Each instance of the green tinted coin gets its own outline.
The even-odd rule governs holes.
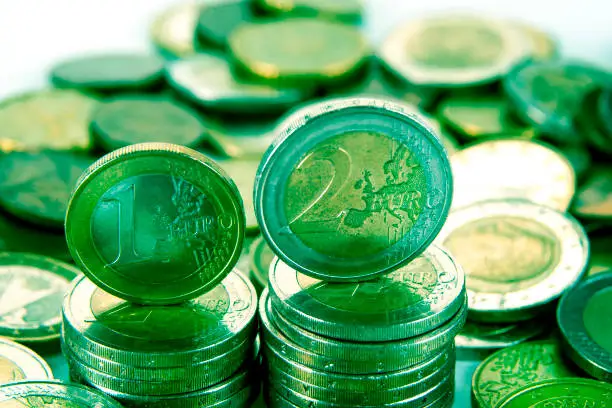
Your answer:
[[[441,119],[445,124],[468,140],[483,138],[501,137],[505,136],[510,137],[531,138],[535,136],[534,130],[521,125],[512,119],[509,114],[509,107],[507,102],[500,98],[495,98],[487,97],[485,98],[451,98],[441,102],[438,112]]]
[[[38,355],[31,350],[12,341],[0,338],[0,383],[5,384],[11,382],[29,380],[45,380],[53,378],[53,374],[50,368],[43,358]]]
[[[513,103],[516,113],[524,120],[540,129],[553,139],[559,141],[578,142],[580,135],[576,133],[574,119],[578,112],[585,94],[600,85],[612,83],[612,75],[600,69],[579,63],[569,62],[536,62],[517,66],[504,78],[504,86],[507,94]]]
[[[274,257],[274,253],[264,239],[260,235],[252,244],[250,248],[250,270],[255,280],[256,284],[263,288],[267,287],[268,283],[268,279],[269,269]]]
[[[419,255],[435,237],[446,217],[452,194],[452,180],[447,155],[440,141],[420,117],[402,105],[377,99],[355,98],[328,101],[288,118],[278,130],[279,137],[264,156],[258,174],[254,198],[257,217],[264,236],[276,254],[293,268],[308,275],[326,280],[347,281],[365,280],[394,270]]]
[[[598,111],[598,107],[599,101],[604,97],[602,92],[598,87],[596,89],[586,94],[581,102],[581,107],[576,115],[574,123],[578,133],[592,148],[601,153],[608,156],[612,155],[612,133],[608,133],[606,126],[607,117],[600,115],[603,113]]]
[[[338,0],[334,1],[318,0],[258,0],[258,5],[268,12],[280,14],[284,16],[293,16],[316,17],[326,18],[351,23],[360,21],[364,6],[362,0]]]
[[[163,77],[163,59],[153,55],[139,55],[131,53],[118,53],[116,54],[94,55],[79,57],[61,62],[53,67],[51,73],[51,80],[54,85],[63,88],[75,88],[101,92],[142,90],[153,88],[161,84]]]
[[[368,45],[363,34],[354,27],[322,20],[297,18],[283,20],[243,24],[230,35],[229,42],[232,54],[241,68],[256,77],[278,84],[294,84],[309,87],[322,83],[334,83],[352,76],[367,62]]]
[[[523,38],[519,33],[505,22],[486,19],[473,16],[449,15],[423,19],[401,26],[392,32],[383,43],[380,53],[382,60],[389,69],[409,82],[414,84],[450,87],[474,85],[492,82],[498,79],[526,55],[528,51]]]
[[[498,407],[501,400],[519,389],[532,383],[554,378],[569,377],[575,375],[563,361],[561,346],[554,342],[528,342],[522,344],[502,349],[493,354],[480,364],[473,375],[472,384],[472,391],[479,408],[491,408]]]
[[[67,246],[65,236],[62,232],[56,231],[50,231],[38,228],[4,215],[0,213],[0,251],[33,253],[65,261],[73,261]]]
[[[583,277],[587,263],[589,248],[587,236],[579,223],[569,216],[549,208],[526,201],[510,201],[481,202],[452,212],[437,239],[437,243],[450,251],[462,266],[466,275],[466,284],[469,301],[470,319],[485,322],[513,322],[527,320],[537,315]]]
[[[588,220],[607,220],[612,219],[612,166],[598,165],[591,169],[587,177],[578,190],[572,206],[572,213],[581,219]]]
[[[89,130],[89,124],[91,113],[97,105],[97,100],[73,90],[50,90],[28,93],[7,99],[0,103],[0,127],[2,131],[0,138],[0,150],[6,151],[17,150],[38,150],[42,149],[65,150],[88,150],[92,145]]]
[[[209,124],[210,142],[218,153],[231,158],[244,158],[244,157],[261,159],[261,158],[272,143],[276,135],[274,132],[275,124],[267,120],[253,120],[243,121],[237,118]]]
[[[564,295],[559,303],[557,311],[557,319],[566,346],[564,350],[571,359],[583,370],[592,376],[610,382],[612,379],[612,274],[604,273],[590,278]]]
[[[470,146],[454,154],[451,159],[454,181],[453,208],[459,208],[475,204],[487,200],[499,200],[522,199],[554,208],[560,211],[566,211],[574,195],[575,189],[575,173],[569,161],[557,150],[547,145],[526,140],[502,139],[481,142]]]
[[[234,0],[219,2],[202,7],[197,22],[197,37],[201,45],[225,49],[228,45],[228,37],[241,25],[252,20],[254,15],[251,3],[246,0]]]
[[[81,177],[70,201],[66,221],[66,232],[68,244],[74,259],[94,282],[108,292],[122,298],[143,303],[167,304],[192,299],[213,288],[229,273],[239,258],[244,238],[245,216],[238,190],[233,183],[212,160],[197,152],[177,145],[154,143],[146,143],[127,147],[109,154],[92,165]]]
[[[158,49],[172,57],[183,57],[195,54],[194,35],[201,6],[198,3],[192,2],[172,6],[161,13],[157,16],[151,25],[150,30],[150,35],[154,43]]]
[[[612,238],[607,234],[603,235],[589,235],[590,243],[590,250],[589,269],[587,273],[588,276],[606,272],[612,272],[612,253],[609,248],[612,248]]]
[[[192,301],[170,306],[148,306],[129,303],[104,292],[85,277],[76,281],[64,302],[64,339],[79,358],[89,365],[94,366],[93,362],[101,358],[113,363],[136,368],[163,368],[174,367],[189,370],[191,366],[204,362],[230,351],[253,335],[253,324],[257,303],[255,289],[241,273],[232,272],[215,288]]]
[[[36,408],[121,408],[121,405],[109,397],[98,391],[91,388],[75,384],[69,384],[53,381],[25,381],[0,385],[0,407],[5,408],[29,407]]]
[[[17,341],[30,343],[47,341],[59,338],[61,322],[61,307],[64,295],[69,288],[71,282],[80,272],[77,268],[59,261],[38,255],[22,253],[0,253],[0,335]]]
[[[207,136],[207,131],[202,121],[194,111],[183,105],[164,97],[140,96],[131,95],[119,97],[105,102],[95,111],[92,117],[91,129],[97,141],[105,150],[110,151],[133,144],[149,142],[172,143],[189,147],[199,146]]]
[[[600,97],[598,101],[598,111],[600,119],[601,119],[604,131],[609,135],[612,135],[612,88],[608,88],[603,90]]]
[[[512,394],[498,404],[498,408],[513,408],[558,406],[597,407],[606,408],[612,400],[612,385],[602,382],[589,379],[575,378],[565,378],[563,379],[552,379],[528,385]]]
[[[306,97],[307,93],[299,89],[293,88],[278,88],[263,84],[254,83],[239,79],[232,72],[229,62],[222,56],[208,53],[199,53],[198,55],[182,59],[169,64],[166,70],[168,80],[170,84],[179,94],[192,102],[205,108],[230,113],[272,113],[286,110]]]
[[[557,145],[557,147],[561,153],[565,156],[570,163],[575,173],[578,180],[582,180],[585,175],[591,170],[592,160],[591,153],[585,145],[579,144],[566,144],[564,145]]]
[[[235,183],[241,195],[246,216],[246,224],[247,232],[256,233],[259,229],[253,203],[253,194],[255,179],[260,161],[256,159],[249,160],[245,159],[223,160],[217,162]]]
[[[50,227],[63,228],[68,202],[72,191],[80,175],[94,160],[90,158],[68,152],[48,151],[43,151],[38,153],[12,152],[0,158],[0,204],[4,210],[22,219],[38,224]]]
[[[356,283],[334,283],[317,280],[294,270],[278,259],[273,262],[269,277],[272,303],[288,320],[312,332],[328,337],[356,341],[381,341],[398,340],[420,335],[439,327],[459,311],[465,301],[463,271],[446,252],[431,245],[424,253],[407,265],[377,279]]]

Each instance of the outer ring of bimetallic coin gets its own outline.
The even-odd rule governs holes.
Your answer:
[[[402,78],[413,84],[432,86],[457,87],[482,84],[492,82],[504,75],[508,70],[528,54],[528,49],[525,45],[524,38],[514,29],[505,22],[475,17],[457,15],[453,17],[438,17],[412,22],[408,25],[398,27],[384,40],[380,53],[381,61],[387,69]],[[474,68],[467,70],[462,68],[451,71],[445,68],[436,69],[429,66],[423,67],[406,57],[406,43],[413,36],[424,29],[432,22],[448,20],[450,21],[457,20],[461,21],[466,19],[472,20],[487,27],[492,30],[498,32],[504,40],[504,55],[493,65],[481,68]]]
[[[28,348],[10,340],[6,339],[0,337],[0,355],[5,359],[9,360],[19,368],[24,374],[24,380],[32,381],[33,380],[42,380],[53,379],[53,372],[45,360],[40,356]]]
[[[557,310],[557,320],[562,336],[562,340],[565,346],[563,349],[570,358],[584,371],[594,377],[608,382],[612,382],[612,355],[593,340],[587,333],[583,318],[584,313],[587,303],[591,297],[600,290],[612,287],[612,274],[607,273],[593,276],[568,292],[561,298]]]
[[[128,146],[108,154],[92,165],[80,178],[69,202],[66,218],[66,236],[69,248],[75,261],[92,281],[103,290],[120,298],[133,302],[149,304],[170,304],[192,299],[216,286],[232,269],[238,260],[242,250],[246,224],[246,220],[241,198],[237,188],[221,168],[203,154],[181,146],[164,143],[145,143]],[[159,173],[183,178],[205,193],[215,191],[207,195],[217,215],[228,214],[224,222],[231,227],[220,229],[229,243],[229,258],[212,279],[200,275],[201,268],[179,282],[161,285],[162,296],[155,293],[156,286],[128,279],[114,272],[101,257],[91,237],[91,221],[98,202],[112,186],[130,177]]]
[[[368,98],[353,98],[334,100],[319,104],[300,115],[293,115],[277,129],[278,137],[265,154],[260,165],[255,182],[254,201],[256,215],[263,235],[273,251],[292,268],[312,277],[332,281],[356,281],[367,280],[394,270],[412,260],[426,249],[441,229],[450,207],[453,187],[450,164],[443,145],[433,131],[415,114],[393,102]],[[378,254],[349,259],[323,255],[308,247],[295,234],[281,234],[289,226],[281,200],[289,174],[288,169],[293,169],[306,153],[322,142],[344,132],[367,131],[381,133],[405,145],[412,151],[420,151],[428,160],[424,165],[428,188],[428,202],[410,232],[388,249]],[[410,137],[411,133],[417,133],[418,137]],[[332,275],[329,270],[335,271]]]
[[[251,283],[240,273],[234,270],[221,283],[227,291],[230,309],[222,320],[227,323],[221,337],[214,339],[208,338],[201,341],[195,338],[188,341],[180,348],[176,343],[173,351],[158,350],[154,347],[146,351],[139,347],[136,351],[129,348],[135,343],[117,341],[117,335],[114,331],[108,330],[113,337],[107,338],[103,335],[94,336],[95,331],[91,329],[91,324],[97,320],[91,308],[90,298],[97,287],[84,277],[76,280],[65,298],[63,307],[65,339],[70,339],[74,344],[73,350],[86,350],[96,356],[110,360],[118,364],[129,365],[133,367],[148,368],[154,367],[159,368],[191,366],[212,359],[233,349],[247,338],[252,338],[256,329],[255,316],[257,309],[257,295]]]
[[[17,399],[18,398],[26,398],[30,396],[44,397],[50,399],[53,397],[61,398],[71,402],[75,402],[79,404],[78,406],[86,406],[100,408],[121,408],[121,405],[101,392],[86,386],[74,384],[69,384],[58,381],[24,381],[0,385],[0,403]]]
[[[271,302],[284,317],[305,329],[326,337],[360,342],[367,341],[387,341],[404,339],[425,334],[449,321],[465,305],[465,280],[462,268],[447,252],[432,244],[422,256],[427,258],[433,267],[437,279],[435,288],[424,298],[408,307],[368,315],[366,320],[362,320],[359,312],[342,310],[322,303],[306,293],[299,280],[299,273],[277,258],[271,265],[269,278],[270,296]]]
[[[593,389],[601,390],[601,396],[608,396],[612,394],[612,385],[604,382],[591,379],[581,378],[561,378],[557,379],[550,379],[536,382],[520,389],[503,399],[496,407],[499,408],[522,408],[527,405],[516,405],[512,402],[524,395],[535,391],[536,393],[528,398],[529,403],[538,402],[538,398],[544,397],[542,393],[537,390],[559,387],[558,392],[552,395],[552,397],[565,397],[569,401],[574,401],[573,396],[580,402],[588,403],[592,401],[598,406],[600,402],[608,403],[610,399],[606,400],[593,401],[592,399],[580,398],[580,387],[589,387]],[[600,406],[605,407],[605,404]]]
[[[81,274],[76,267],[54,259],[35,254],[23,253],[0,252],[0,268],[5,267],[18,266],[33,267],[41,270],[46,273],[56,275],[67,280],[68,284]],[[35,343],[46,342],[56,340],[60,337],[61,319],[61,314],[58,308],[57,321],[52,327],[46,327],[38,330],[34,329],[11,329],[0,326],[0,335],[19,342],[30,343]]]
[[[499,200],[482,202],[456,210],[448,220],[435,241],[440,245],[458,228],[472,222],[489,217],[502,217],[507,216],[528,218],[548,227],[557,237],[561,245],[559,264],[554,269],[545,279],[535,285],[519,291],[502,293],[477,292],[467,287],[470,318],[481,322],[512,322],[529,319],[537,315],[538,310],[556,300],[570,287],[580,280],[585,273],[589,254],[589,242],[583,228],[574,218],[550,208],[522,200]],[[469,281],[469,270],[465,273]]]

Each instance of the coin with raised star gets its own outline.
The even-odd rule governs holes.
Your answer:
[[[42,357],[26,347],[4,338],[0,338],[0,384],[5,384],[11,382],[22,381],[45,380],[53,378],[53,374],[49,366]]]
[[[394,30],[383,43],[380,52],[381,59],[389,70],[413,84],[443,87],[453,87],[470,86],[492,82],[499,79],[514,65],[527,55],[529,50],[521,34],[505,22],[468,15],[449,15],[431,17],[411,22],[401,26]]]
[[[43,408],[47,407],[52,408],[121,408],[120,404],[101,392],[85,386],[74,384],[68,384],[57,381],[24,381],[0,385],[0,407],[4,408],[21,407]]]
[[[66,236],[73,257],[85,274],[104,290],[118,297],[139,303],[170,304],[195,298],[213,288],[232,270],[241,253],[245,228],[245,217],[239,192],[234,184],[214,161],[195,151],[178,145],[159,143],[145,143],[126,147],[104,156],[90,167],[79,180],[70,201],[66,218]]]
[[[612,399],[612,385],[607,383],[590,379],[578,378],[564,378],[560,379],[551,379],[530,384],[510,395],[500,402],[497,406],[499,408],[522,408],[534,405],[535,400],[545,403],[550,402],[559,406],[587,406],[606,408]]]
[[[71,281],[79,275],[80,271],[75,267],[53,259],[33,254],[0,252],[0,335],[18,342],[33,343],[39,343],[58,339],[60,334],[61,320],[61,307],[64,295],[69,288]]]
[[[356,341],[384,341],[404,339],[428,332],[440,326],[458,312],[465,302],[463,271],[450,255],[438,247],[430,246],[425,252],[407,265],[393,272],[365,282],[347,283],[338,283],[321,281],[298,272],[277,258],[272,264],[269,277],[272,303],[288,320],[314,333],[333,338]]]
[[[565,294],[559,303],[557,310],[557,319],[565,346],[564,351],[583,371],[594,377],[608,382],[612,382],[612,326],[611,322],[612,298],[612,273],[603,273],[591,277]]]
[[[526,140],[492,140],[474,144],[454,154],[451,159],[454,181],[453,210],[486,200],[523,199],[554,208],[560,211],[566,211],[574,195],[575,189],[575,173],[569,161],[559,152],[551,146]]]
[[[566,291],[580,280],[586,271],[589,249],[588,239],[581,225],[568,215],[528,201],[505,200],[482,202],[453,211],[435,242],[449,250],[465,270],[470,319],[485,322],[501,323],[527,320],[540,314]]]
[[[266,153],[259,168],[254,195],[256,213],[262,233],[275,253],[287,264],[307,275],[325,280],[342,281],[356,281],[367,280],[394,270],[418,256],[432,241],[446,218],[452,197],[452,178],[447,155],[439,139],[418,115],[401,105],[388,101],[365,98],[329,100],[301,113],[292,115],[278,129],[279,137]]]

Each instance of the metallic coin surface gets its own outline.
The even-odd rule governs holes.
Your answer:
[[[48,407],[53,408],[121,408],[120,404],[102,393],[91,388],[75,384],[68,384],[57,381],[24,381],[0,385],[0,407],[5,408],[28,407],[44,408]]]
[[[70,152],[43,151],[38,153],[18,152],[11,152],[0,158],[0,205],[8,212],[15,216],[33,223],[55,228],[63,228],[68,202],[72,191],[79,177],[93,162],[92,158],[75,154]]]
[[[70,282],[81,273],[77,268],[54,259],[32,254],[0,252],[0,336],[20,342],[32,343],[43,342],[59,338],[61,323],[61,307],[64,296],[70,286]]]
[[[444,250],[431,245],[424,253],[407,265],[391,273],[366,282],[348,283],[337,283],[321,281],[295,271],[276,257],[271,267],[269,278],[272,304],[290,321],[310,331],[324,336],[346,340],[361,341],[384,341],[397,340],[420,335],[432,330],[446,322],[459,311],[465,301],[464,294],[464,276],[461,268]]]
[[[196,32],[199,45],[205,48],[213,47],[223,49],[227,48],[229,36],[239,27],[245,23],[255,19],[254,12],[250,1],[245,0],[234,0],[218,2],[201,7],[198,19]]]
[[[197,55],[172,62],[166,67],[166,75],[169,83],[180,95],[192,102],[207,109],[230,113],[241,113],[248,114],[281,112],[303,100],[308,95],[305,91],[295,88],[280,88],[258,83],[250,82],[240,79],[233,74],[229,61],[220,55],[209,53],[198,53]]]
[[[243,24],[230,35],[229,41],[231,52],[241,69],[256,77],[277,84],[292,84],[308,87],[318,84],[336,82],[352,76],[365,65],[368,54],[368,45],[362,33],[352,26],[318,19],[295,18],[282,20],[258,22]]]
[[[464,268],[471,319],[492,322],[511,322],[527,320],[542,311],[544,307],[558,298],[569,288],[580,280],[586,269],[589,250],[588,240],[584,231],[578,222],[568,216],[549,208],[525,201],[485,201],[452,212],[438,238],[437,243],[448,249]]]
[[[9,382],[23,381],[42,380],[53,379],[53,374],[51,369],[44,359],[29,349],[12,341],[6,339],[0,338],[0,383],[5,384]]]
[[[525,36],[531,47],[529,54],[530,59],[538,61],[545,61],[555,59],[559,54],[559,46],[556,40],[548,33],[541,30],[540,29],[526,23],[513,21],[511,24]]]
[[[565,378],[561,379],[553,379],[539,382],[527,386],[512,394],[498,404],[498,408],[522,408],[533,405],[536,401],[544,404],[549,403],[559,406],[589,406],[606,408],[612,398],[612,385],[602,382],[589,379],[575,378]]]
[[[268,285],[268,278],[270,265],[271,265],[274,258],[274,253],[264,239],[260,235],[252,244],[249,251],[250,263],[250,270],[257,284],[262,288],[266,288]]]
[[[612,135],[612,87],[602,90],[601,94],[598,100],[598,115],[601,119],[603,128],[607,134]]]
[[[195,53],[194,36],[201,5],[195,2],[188,2],[172,6],[158,15],[153,22],[150,28],[150,34],[153,41],[157,48],[173,57],[183,57],[191,55]]]
[[[550,341],[529,342],[499,350],[480,364],[473,375],[472,384],[472,392],[480,408],[490,408],[497,407],[499,402],[522,387],[544,380],[558,378],[576,376],[564,362],[561,347],[558,343]]]
[[[459,332],[465,322],[467,311],[467,305],[464,305],[456,315],[444,325],[421,336],[390,342],[348,342],[327,338],[305,330],[291,323],[270,304],[268,314],[276,326],[287,339],[304,349],[331,358],[352,361],[357,366],[357,362],[364,367],[373,367],[370,371],[381,372],[388,372],[406,369],[411,366],[420,364],[423,360],[439,353],[451,344],[455,335]]]
[[[232,350],[253,333],[253,325],[257,304],[256,293],[248,279],[238,272],[232,272],[214,289],[189,302],[170,306],[149,306],[132,304],[104,292],[95,286],[90,280],[83,278],[76,281],[65,299],[63,308],[65,339],[73,343],[73,351],[88,364],[88,354],[78,352],[83,349],[96,356],[121,364],[139,368],[188,367],[208,360]]]
[[[265,120],[250,120],[246,121],[236,120],[227,120],[220,122],[209,124],[210,142],[218,153],[224,156],[235,158],[253,158],[260,159],[264,154],[272,143],[276,136],[274,123],[264,119]]]
[[[97,100],[73,90],[47,90],[23,94],[4,100],[0,105],[0,127],[2,131],[0,138],[0,151],[53,149],[54,150],[88,150],[92,145],[89,129],[90,116],[97,104]]]
[[[395,29],[383,43],[380,54],[385,65],[393,72],[414,84],[447,87],[467,86],[492,82],[498,79],[527,54],[528,50],[521,35],[507,23],[468,15],[449,15],[428,18],[411,22]]]
[[[262,233],[275,253],[293,268],[310,276],[327,280],[346,281],[366,280],[394,270],[418,256],[434,238],[446,218],[452,195],[452,179],[446,152],[438,139],[419,117],[400,105],[381,100],[365,98],[337,99],[319,104],[315,109],[291,117],[278,130],[279,137],[266,153],[258,172],[254,196],[256,213]]]
[[[585,141],[595,150],[600,154],[608,156],[612,155],[612,133],[608,132],[606,122],[610,120],[604,113],[598,110],[599,101],[603,98],[603,91],[598,87],[593,90],[585,94],[581,101],[580,107],[574,119],[574,123],[576,130],[580,135],[581,141]]]
[[[126,147],[109,154],[97,161],[82,175],[71,198],[66,219],[66,232],[68,244],[74,259],[88,277],[104,290],[118,297],[141,303],[170,304],[194,298],[216,286],[232,269],[239,258],[244,238],[245,216],[238,190],[234,184],[214,162],[198,152],[177,145],[158,143],[145,143]]]
[[[591,153],[587,146],[579,144],[566,144],[557,146],[560,151],[567,159],[570,163],[578,180],[583,180],[586,175],[591,171],[592,163],[593,162]]]
[[[234,159],[232,160],[218,160],[217,162],[228,175],[236,185],[240,193],[242,200],[246,217],[246,228],[248,232],[255,233],[259,230],[253,202],[253,194],[256,175],[260,162],[258,159]]]
[[[591,168],[586,178],[581,184],[572,205],[571,212],[581,219],[588,220],[605,220],[612,219],[612,166],[598,165]]]
[[[513,137],[529,139],[535,136],[534,131],[512,119],[509,113],[509,107],[507,102],[500,98],[485,97],[481,98],[463,98],[458,97],[447,99],[440,104],[438,112],[441,119],[448,126],[467,140],[476,140],[483,138]]]
[[[355,23],[360,21],[364,6],[363,0],[337,0],[332,2],[324,0],[257,0],[258,5],[268,12],[280,14],[283,16],[297,16],[325,18],[350,23]]]
[[[612,253],[610,249],[612,246],[612,238],[608,235],[593,235],[595,234],[589,236],[590,244],[590,248],[589,269],[587,273],[588,276],[606,272],[612,272]]]
[[[51,73],[51,80],[53,84],[61,88],[75,88],[101,92],[116,91],[132,91],[153,88],[161,83],[163,76],[163,61],[160,57],[153,55],[140,55],[129,53],[118,53],[114,54],[84,56],[61,62],[53,67]]]
[[[100,146],[107,151],[112,151],[129,145],[149,142],[170,143],[190,147],[197,147],[206,139],[207,135],[206,127],[196,112],[186,106],[164,97],[141,95],[118,96],[107,100],[99,106],[93,114],[91,126],[92,132]]]
[[[513,103],[516,112],[521,118],[546,132],[549,137],[559,141],[571,141],[575,142],[579,140],[574,124],[574,118],[578,112],[584,95],[594,88],[604,84],[612,84],[612,78],[607,72],[584,64],[569,62],[533,62],[535,63],[518,65],[504,78],[504,86],[507,94]]]
[[[607,381],[612,381],[612,326],[610,322],[612,303],[612,273],[603,273],[592,277],[564,295],[559,303],[557,311],[557,320],[566,346],[564,350],[571,359],[583,370],[593,377]]]
[[[562,211],[566,211],[575,192],[575,174],[571,165],[566,158],[551,147],[543,144],[524,140],[493,140],[475,144],[454,154],[451,159],[454,181],[453,209],[462,207],[487,200],[506,199],[524,199]]]

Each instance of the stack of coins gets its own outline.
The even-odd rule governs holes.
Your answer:
[[[190,149],[168,144],[143,144],[121,149],[94,163],[79,180],[68,207],[66,233],[70,249],[86,275],[74,281],[63,305],[62,347],[73,380],[91,385],[131,407],[186,407],[247,406],[260,388],[252,376],[258,351],[255,346],[257,295],[250,281],[234,268],[241,250],[245,226],[245,216],[237,188],[211,160]]]
[[[272,407],[351,406],[373,407],[388,406],[449,407],[453,401],[455,356],[454,337],[462,329],[467,313],[467,302],[462,269],[446,251],[430,244],[444,223],[451,200],[450,166],[442,143],[425,122],[404,105],[368,98],[352,98],[325,101],[289,115],[280,129],[281,137],[265,156],[259,169],[255,193],[256,212],[266,240],[276,255],[269,269],[269,285],[262,295],[259,306],[266,373],[265,396]]]

